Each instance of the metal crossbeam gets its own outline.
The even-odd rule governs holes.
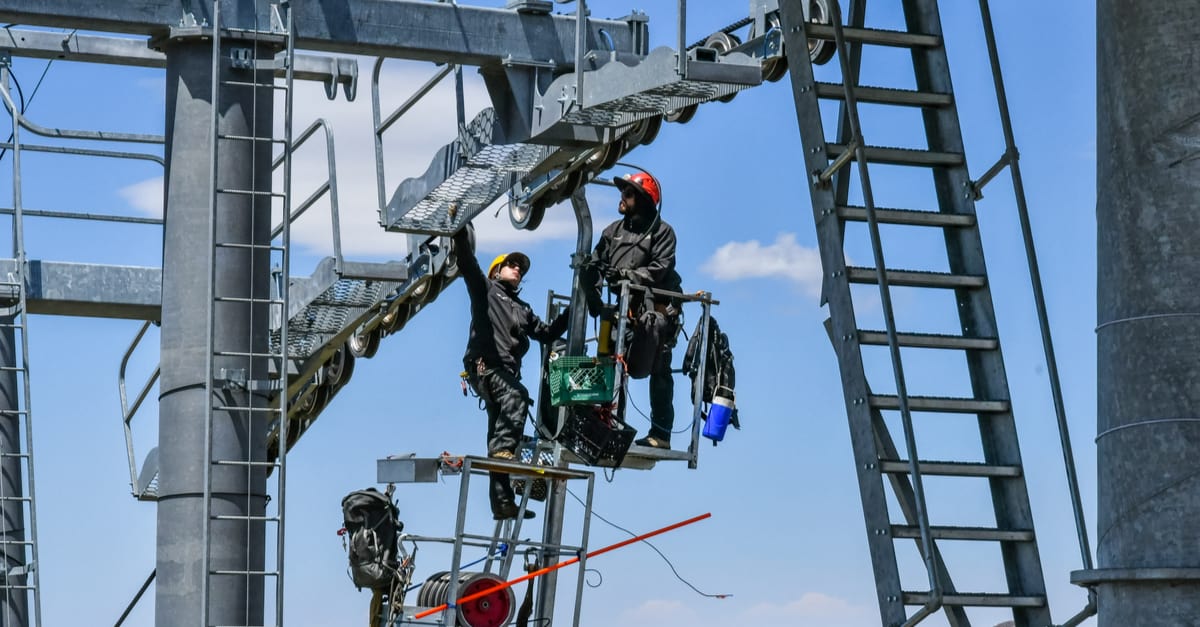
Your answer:
[[[166,68],[167,58],[163,52],[151,48],[147,39],[107,35],[66,33],[26,28],[9,27],[0,30],[0,47],[14,56],[140,67]],[[352,58],[297,54],[294,60],[293,78],[299,80],[324,82],[328,84],[341,84],[349,90],[356,86],[358,71],[357,60]],[[282,78],[287,70],[278,58],[276,76]]]
[[[355,0],[338,2],[298,3],[292,9],[296,26],[296,47],[308,50],[375,55],[454,64],[479,65],[501,61],[549,63],[566,68],[575,65],[575,18],[568,16],[519,14],[515,11],[412,0]],[[98,0],[90,3],[77,0],[0,0],[0,22],[161,36],[190,14],[197,25],[212,23],[208,4],[177,0]],[[645,28],[644,24],[617,20],[588,20],[587,42],[612,42],[612,48],[619,52],[645,53],[634,49],[635,41],[645,41],[645,37],[635,37],[635,31]],[[223,15],[236,16],[249,23],[228,24],[233,27],[255,28],[253,12],[225,9]],[[267,3],[259,2],[258,26],[269,24]],[[227,4],[248,5],[245,1]]]

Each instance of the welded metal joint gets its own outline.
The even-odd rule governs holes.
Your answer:
[[[253,49],[242,47],[235,47],[230,49],[231,68],[238,70],[253,70],[255,65]]]

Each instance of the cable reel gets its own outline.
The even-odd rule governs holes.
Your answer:
[[[471,627],[504,627],[512,620],[516,607],[515,596],[510,586],[456,607],[457,617],[456,624]],[[419,592],[417,602],[418,606],[433,607],[446,603],[454,604],[456,599],[449,598],[450,571],[441,571],[426,579]],[[462,598],[506,582],[493,574],[487,573],[459,572],[456,597]]]

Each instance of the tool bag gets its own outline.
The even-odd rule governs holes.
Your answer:
[[[398,509],[389,497],[373,488],[351,492],[343,499],[344,531],[349,562],[349,574],[357,589],[387,590],[397,572],[398,563],[397,558],[399,534],[403,529],[403,523],[399,520]]]
[[[728,336],[721,330],[715,318],[709,316],[707,355],[703,373],[699,372],[703,320],[697,323],[697,327],[691,336],[684,356],[683,370],[691,379],[693,383],[692,390],[695,394],[697,384],[703,386],[702,400],[707,403],[713,402],[714,396],[721,396],[733,400],[736,378],[733,355],[730,348]],[[732,412],[730,424],[741,430],[736,407]]]

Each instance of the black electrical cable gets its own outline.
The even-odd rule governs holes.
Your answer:
[[[732,594],[714,594],[706,593],[700,590],[686,579],[682,577],[670,559],[659,549],[652,543],[644,539],[640,541],[647,545],[658,554],[669,567],[677,579],[687,586],[697,594],[703,597],[721,599],[732,597]],[[607,524],[633,537],[638,537],[635,533],[610,521],[592,509],[591,514]],[[568,488],[567,493],[586,508],[586,503],[577,495]]]

